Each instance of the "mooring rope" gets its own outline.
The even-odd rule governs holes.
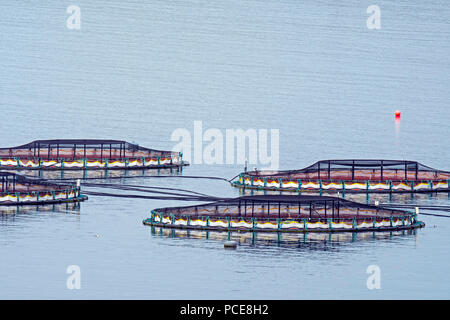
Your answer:
[[[435,216],[439,217],[443,217],[450,218],[450,215],[443,215],[437,214],[425,213],[421,212],[420,215]]]
[[[405,204],[392,203],[392,204],[385,203],[378,205],[381,207],[393,207],[400,208],[413,209],[417,207],[420,209],[438,211],[450,211],[450,205],[441,205],[443,206],[437,205],[433,205]]]
[[[73,178],[45,178],[27,175],[21,175],[28,178],[45,180],[48,181],[71,181],[80,179],[81,180],[94,180],[117,179],[121,179],[144,178],[176,178],[197,179],[201,179],[220,180],[229,182],[231,181],[223,177],[211,176],[187,176],[181,175],[177,176],[177,175],[172,176],[168,175],[169,176],[153,175],[128,176],[108,177],[85,177],[81,178],[77,177]]]
[[[75,184],[76,180],[80,180],[80,184],[84,187],[105,188],[128,191],[135,191],[147,193],[161,194],[165,195],[178,197],[179,200],[185,199],[189,201],[198,201],[198,199],[207,199],[199,201],[219,200],[224,198],[217,197],[186,189],[163,187],[139,185],[104,183],[99,183],[83,182],[84,180],[93,179],[100,179],[104,180],[104,178],[46,178],[31,176],[26,176],[37,182],[62,183],[68,183]],[[179,178],[210,179],[228,181],[227,179],[219,177],[207,176],[143,176],[141,177],[154,178],[156,177],[161,178],[169,178],[167,177]],[[88,195],[119,197],[122,195],[117,194],[96,192],[83,190],[83,193]],[[147,199],[172,199],[168,197],[150,196]],[[114,177],[117,178],[134,178],[139,176],[131,176],[129,177]],[[134,195],[139,198],[144,198],[146,196]],[[132,197],[133,195],[124,195],[124,197]],[[191,195],[184,194],[186,193],[191,194]]]
[[[144,199],[161,200],[196,201],[216,201],[225,200],[229,198],[217,197],[194,191],[186,189],[140,185],[101,183],[80,182],[83,187],[102,188],[107,188],[126,191],[135,191],[153,194],[159,194],[157,195],[121,194],[91,191],[87,190],[82,191],[83,194],[94,196],[130,198]],[[74,184],[76,180],[84,181],[89,180],[144,178],[177,178],[221,180],[231,183],[239,174],[231,179],[227,179],[222,177],[210,176],[181,176],[183,175],[168,176],[154,175],[110,177],[96,177],[74,178],[57,178],[51,179],[33,176],[25,175],[24,176],[39,182],[65,183],[70,182]],[[404,209],[413,209],[417,207],[424,210],[450,212],[450,205],[421,205],[392,203],[383,203],[378,206],[382,208],[393,209],[397,208]],[[421,215],[433,216],[450,218],[450,215],[435,214],[435,213],[420,212]]]
[[[94,196],[112,197],[127,198],[143,199],[162,200],[168,200],[191,201],[216,201],[226,199],[226,198],[215,197],[187,196],[188,195],[180,196],[151,196],[132,194],[120,194],[100,192],[87,191],[83,191],[83,194]]]
[[[441,206],[436,205],[436,206],[432,205],[422,206],[424,205],[403,204],[401,204],[395,203],[391,204],[384,203],[379,205],[380,207],[390,209],[400,208],[401,209],[413,209],[417,207],[417,208],[425,210],[450,212],[450,206],[445,205]],[[450,215],[440,214],[431,213],[425,212],[420,212],[419,215],[434,216],[441,217],[450,218]]]
[[[153,189],[160,190],[178,191],[186,193],[194,194],[196,195],[209,197],[209,195],[202,193],[185,189],[175,188],[162,187],[146,186],[122,184],[120,185],[115,184],[99,183],[80,183],[84,187],[98,187],[116,189],[120,190],[135,191],[153,193],[161,193],[161,191],[153,191]],[[171,192],[167,194],[172,194]]]
[[[238,174],[232,178],[228,180],[227,181],[231,183],[232,181],[240,175],[240,173]]]

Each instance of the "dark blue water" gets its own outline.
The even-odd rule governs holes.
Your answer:
[[[450,170],[448,143],[449,139],[450,7],[447,1],[377,1],[381,11],[381,30],[369,30],[366,25],[368,1],[348,1],[344,4],[327,1],[154,1],[145,5],[139,1],[106,1],[46,2],[5,0],[0,3],[0,75],[1,146],[19,145],[36,139],[57,138],[111,138],[137,142],[142,146],[171,150],[175,143],[169,138],[176,128],[185,128],[193,133],[194,120],[202,120],[204,129],[280,129],[280,168],[302,168],[320,159],[337,158],[380,158],[416,160],[433,167]],[[167,234],[141,225],[152,208],[182,204],[176,201],[116,199],[93,197],[78,207],[65,206],[20,212],[2,217],[0,227],[0,298],[71,298],[234,299],[361,298],[365,299],[414,298],[449,298],[449,219],[421,216],[427,227],[411,234],[341,236],[333,238],[284,239],[280,242],[262,237],[254,242],[242,235],[242,245],[235,251],[223,250],[223,235]],[[129,184],[183,188],[220,196],[237,196],[240,192],[223,181],[172,178],[139,179],[126,179]],[[231,178],[244,169],[242,164],[224,165],[195,164],[182,170],[184,175],[209,175]],[[430,196],[400,197],[401,202],[449,205],[448,193]],[[81,30],[69,30],[66,26],[67,8],[71,3],[81,8]],[[81,290],[68,290],[66,267],[77,264],[81,269]],[[368,265],[379,265],[381,272],[381,290],[369,290],[366,285]],[[403,113],[400,125],[394,122],[393,112],[397,109]]]

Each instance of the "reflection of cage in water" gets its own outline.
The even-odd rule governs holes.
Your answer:
[[[151,233],[155,236],[160,236],[168,238],[187,239],[198,239],[213,240],[222,242],[231,240],[235,241],[241,245],[258,245],[269,246],[271,245],[319,250],[329,250],[330,247],[335,247],[347,244],[361,241],[386,240],[398,241],[393,237],[406,238],[416,234],[416,229],[385,232],[322,232],[285,233],[277,232],[269,232],[261,233],[241,230],[237,232],[227,231],[216,231],[168,228],[162,227],[151,227]]]
[[[431,168],[414,161],[392,160],[323,160],[303,169],[297,170],[275,171],[249,171],[240,174],[237,180],[233,182],[234,186],[241,188],[269,190],[281,190],[298,192],[307,191],[334,192],[425,192],[450,191],[450,172]]]
[[[148,177],[154,176],[158,177],[159,176],[163,177],[168,176],[178,176],[182,174],[182,167],[178,168],[174,167],[168,168],[159,168],[150,170],[146,168],[137,169],[117,170],[100,169],[94,170],[32,170],[26,169],[20,170],[20,174],[30,177],[53,180],[74,180],[79,179],[83,180],[96,179],[112,179]],[[3,171],[15,172],[18,170],[12,169]]]
[[[66,202],[62,203],[52,203],[48,204],[44,203],[24,206],[22,205],[14,205],[4,206],[0,205],[0,217],[7,219],[10,216],[14,216],[24,214],[43,212],[58,212],[69,213],[79,215],[81,206],[79,202]]]
[[[0,181],[1,185],[0,190],[0,206],[15,205],[27,205],[46,204],[83,201],[87,199],[87,197],[82,195],[79,187],[71,185],[56,184],[37,179],[33,179],[12,173],[0,172]]]
[[[143,221],[144,224],[160,227],[207,230],[237,231],[241,230],[250,231],[303,232],[383,231],[404,230],[423,227],[424,223],[416,220],[416,214],[408,211],[388,209],[354,202],[335,197],[297,195],[299,196],[245,196],[233,199],[227,199],[201,205],[180,207],[161,208],[152,210],[151,217]]]
[[[65,169],[126,169],[149,168],[161,168],[180,167],[188,164],[182,160],[182,154],[178,152],[156,150],[147,148],[121,140],[95,140],[91,139],[83,140],[38,140],[21,146],[6,148],[0,148],[0,169],[54,169],[58,170]]]

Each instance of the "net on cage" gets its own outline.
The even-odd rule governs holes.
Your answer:
[[[333,180],[352,180],[375,181],[382,181],[386,180],[395,181],[402,181],[407,180],[411,181],[426,180],[443,180],[450,179],[450,172],[432,168],[415,161],[399,160],[353,159],[348,160],[322,160],[317,162],[312,165],[302,169],[296,170],[272,171],[253,171],[245,172],[246,175],[253,176],[282,179],[310,179]]]
[[[30,143],[14,147],[0,148],[0,157],[40,158],[43,159],[75,159],[79,158],[94,159],[116,159],[146,157],[167,157],[180,154],[177,152],[165,151],[147,148],[129,142],[118,140],[80,139],[65,139],[63,140],[37,140]]]

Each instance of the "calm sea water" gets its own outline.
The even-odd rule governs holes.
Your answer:
[[[379,158],[416,160],[433,167],[450,170],[449,138],[450,8],[448,1],[346,1],[344,5],[331,1],[154,1],[144,4],[140,1],[19,1],[5,0],[0,2],[0,74],[1,146],[19,145],[36,139],[59,138],[110,138],[131,141],[153,148],[170,149],[176,144],[169,139],[176,128],[186,128],[192,132],[194,120],[202,120],[204,128],[280,129],[280,168],[301,168],[323,158]],[[115,199],[92,197],[78,207],[67,206],[26,211],[2,217],[0,224],[0,298],[30,298],[239,299],[360,298],[364,299],[449,298],[450,284],[448,246],[450,239],[450,219],[422,216],[426,228],[413,233],[331,238],[265,239],[262,235],[255,243],[241,235],[242,245],[235,251],[223,250],[223,234],[212,235],[161,232],[141,225],[153,207],[183,204],[175,201]],[[239,191],[222,181],[173,178],[143,179],[126,179],[129,184],[184,188],[219,196],[239,196]],[[215,165],[195,164],[182,170],[184,175],[209,175],[231,178],[244,169],[242,165]],[[393,199],[407,203],[450,204],[449,194]],[[66,27],[67,7],[73,3],[81,8],[81,30],[70,30]],[[377,4],[381,10],[381,30],[369,30],[366,25],[368,5]],[[78,265],[81,269],[81,290],[69,290],[66,286],[68,265]],[[367,290],[368,265],[378,265],[381,270],[381,290]],[[392,116],[395,109],[402,110],[402,122],[396,125]]]

